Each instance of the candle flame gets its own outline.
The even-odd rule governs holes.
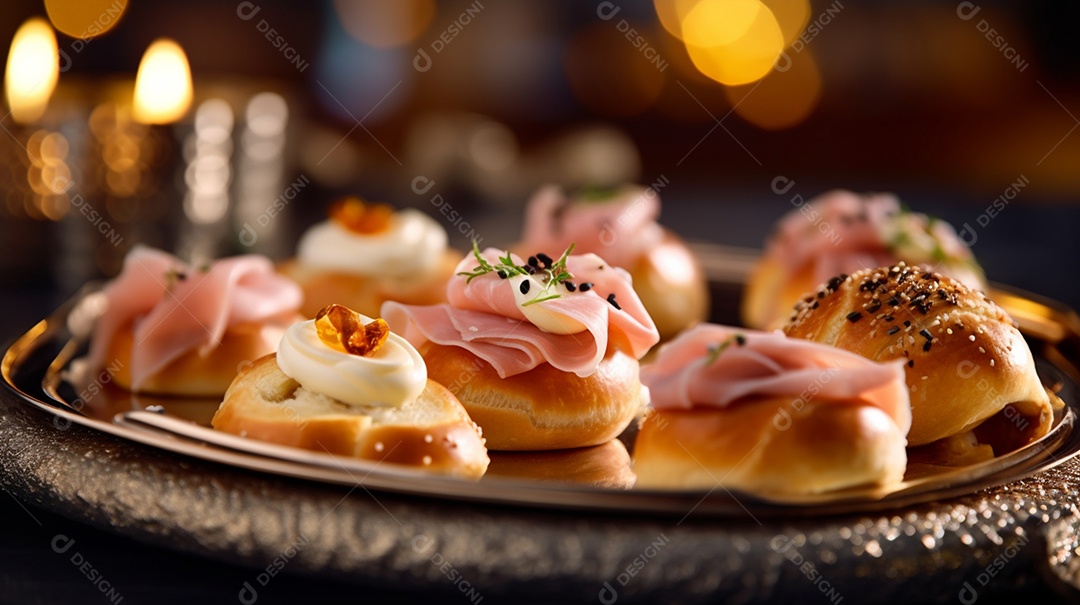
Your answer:
[[[149,46],[142,58],[138,71],[135,84],[133,116],[139,122],[151,124],[165,124],[174,122],[182,117],[190,107],[193,95],[190,69],[185,53],[177,43],[171,40],[162,38],[155,41]]]
[[[7,102],[14,120],[24,124],[38,120],[44,113],[49,100],[56,86],[59,74],[59,54],[55,34],[46,21],[40,18],[30,18],[18,29],[13,39],[7,62],[4,82]]]

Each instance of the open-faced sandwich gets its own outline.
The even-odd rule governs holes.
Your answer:
[[[276,273],[270,259],[255,255],[235,256],[195,267],[163,251],[139,245],[127,253],[121,273],[106,285],[100,294],[86,301],[102,307],[91,336],[90,349],[84,365],[93,373],[107,369],[114,384],[132,392],[163,395],[220,396],[227,389],[239,367],[274,350],[286,327],[298,319],[302,295],[298,285]]]
[[[574,243],[578,254],[591,253],[599,255],[612,265],[630,272],[635,290],[655,323],[662,338],[669,338],[687,327],[705,319],[709,309],[708,286],[700,263],[684,242],[674,233],[657,222],[660,212],[660,197],[654,188],[627,185],[611,189],[590,189],[568,198],[558,186],[548,185],[536,192],[527,204],[521,243],[514,248],[526,255],[538,250],[562,250]]]
[[[800,302],[784,330],[788,335],[839,347],[878,361],[903,360],[914,420],[908,438],[910,446],[923,446],[918,455],[922,461],[951,465],[968,464],[1010,452],[1045,435],[1051,429],[1054,405],[1037,374],[1030,348],[1010,317],[981,292],[973,290],[956,280],[928,270],[901,264],[859,271],[851,275],[839,275]]]
[[[235,378],[211,423],[216,429],[259,440],[329,453],[397,464],[448,475],[478,479],[490,464],[481,434],[453,394],[442,385],[428,378],[424,361],[408,342],[390,331],[384,320],[368,318],[344,307],[332,304],[319,312],[316,319],[294,323],[285,334],[276,353],[258,359]]]
[[[985,276],[971,253],[948,223],[923,214],[907,211],[892,194],[857,194],[844,190],[832,190],[803,203],[781,218],[773,234],[768,239],[764,253],[750,275],[742,302],[742,319],[746,325],[762,329],[779,327],[799,300],[834,276],[893,264],[901,260],[912,266],[922,266],[958,280],[973,289],[986,291]]]
[[[299,282],[304,292],[303,314],[310,318],[328,304],[342,304],[370,316],[378,315],[381,304],[388,299],[415,304],[431,304],[444,300],[445,285],[463,255],[448,247],[446,231],[434,219],[415,209],[395,210],[388,205],[368,203],[354,197],[348,197],[332,205],[329,219],[314,226],[304,233],[298,245],[296,258],[282,264],[279,270]]]
[[[903,480],[907,461],[905,437],[911,424],[911,410],[901,361],[878,363],[841,349],[786,337],[781,332],[770,333],[702,323],[663,345],[653,361],[642,368],[641,380],[650,389],[652,409],[643,422],[634,445],[634,466],[638,487],[674,489],[738,489],[756,494],[789,495],[812,494],[865,485],[889,486]]]
[[[474,256],[462,261],[447,287],[447,303],[422,307],[387,301],[381,313],[391,327],[413,343],[427,362],[429,375],[452,390],[482,429],[490,449],[533,450],[581,447],[603,443],[617,436],[644,407],[644,393],[639,378],[639,359],[659,340],[656,328],[632,287],[628,272],[609,264],[595,254],[571,255],[572,245],[557,259],[540,252],[525,259],[491,248],[481,251],[474,246]]]

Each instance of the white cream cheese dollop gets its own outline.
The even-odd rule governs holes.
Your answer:
[[[425,362],[416,349],[402,337],[392,332],[380,348],[370,355],[360,356],[333,349],[318,337],[314,319],[294,324],[287,329],[277,350],[276,361],[281,370],[307,390],[325,395],[352,406],[388,406],[401,407],[417,399],[426,386],[427,375]],[[360,321],[365,324],[374,320],[360,314]]]
[[[432,271],[441,260],[448,244],[448,236],[442,226],[430,217],[415,209],[405,209],[394,213],[387,231],[371,234],[354,233],[331,219],[315,225],[304,234],[299,242],[297,255],[300,262],[308,266],[364,275],[402,276]]]
[[[533,276],[525,275],[515,275],[507,280],[513,288],[515,301],[528,321],[544,332],[563,335],[579,333],[586,330],[586,326],[578,320],[552,310],[540,304],[528,304],[539,296],[545,296],[542,292],[544,288],[543,284]],[[567,295],[568,291],[563,283],[552,287],[548,295],[557,294],[561,296]],[[529,282],[528,292],[522,293],[522,282]]]

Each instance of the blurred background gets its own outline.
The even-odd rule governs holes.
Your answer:
[[[1080,6],[1069,2],[850,2],[843,0],[640,0],[529,2],[522,0],[336,0],[308,4],[285,1],[13,0],[0,4],[0,51],[5,53],[5,93],[0,174],[0,301],[11,337],[91,279],[114,274],[129,246],[144,242],[196,259],[247,251],[290,257],[298,234],[345,193],[421,209],[440,219],[459,248],[475,237],[493,246],[518,238],[523,204],[539,185],[553,181],[571,189],[631,181],[654,186],[664,203],[661,221],[690,239],[759,248],[774,221],[801,200],[835,187],[895,192],[913,209],[947,218],[963,234],[992,279],[1080,306],[1080,286],[1073,279],[1080,211],[1080,51],[1075,42]]]

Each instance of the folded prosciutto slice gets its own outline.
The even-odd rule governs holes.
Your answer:
[[[540,328],[529,319],[515,294],[520,282],[501,277],[494,271],[473,277],[455,275],[447,284],[447,304],[420,306],[389,302],[382,305],[381,314],[394,332],[402,335],[418,348],[427,342],[461,347],[491,364],[502,378],[525,372],[545,363],[583,377],[593,374],[611,344],[640,359],[659,339],[655,325],[633,289],[628,272],[609,264],[594,253],[566,257],[565,268],[572,276],[570,290],[561,282],[548,291],[556,297],[534,303],[540,310],[569,324],[583,326],[579,332],[565,334],[553,333]],[[472,273],[479,263],[471,254],[458,265],[458,273]],[[499,264],[500,251],[490,248],[478,253],[492,266]],[[526,262],[511,253],[514,264],[525,266]]]
[[[949,224],[920,213],[905,211],[896,196],[888,193],[857,194],[847,190],[833,190],[822,194],[802,204],[781,219],[767,246],[766,255],[779,261],[790,274],[812,272],[814,284],[823,283],[835,275],[854,273],[862,269],[894,264],[898,260],[927,266],[956,279],[975,289],[986,289],[982,273],[969,249]]]
[[[653,407],[659,409],[687,409],[707,406],[724,408],[755,397],[789,397],[800,406],[807,401],[876,406],[895,421],[902,434],[906,434],[911,425],[911,410],[902,359],[880,364],[844,350],[799,339],[789,338],[779,332],[763,332],[710,324],[699,324],[661,347],[654,361],[641,369],[641,382],[650,389]]]
[[[580,194],[575,198],[568,198],[557,185],[548,185],[536,192],[528,202],[520,248],[525,251],[544,250],[564,250],[573,242],[577,253],[598,253],[612,265],[630,270],[635,266],[641,255],[660,244],[664,236],[663,229],[657,222],[661,208],[659,196],[654,189],[646,187],[624,186],[610,193],[596,194]]]
[[[133,326],[133,346],[131,364],[132,387],[136,391],[150,377],[184,354],[195,351],[204,356],[217,347],[228,329],[239,324],[254,323],[278,323],[284,326],[294,320],[303,295],[295,283],[276,274],[271,260],[262,256],[246,255],[223,259],[202,267],[194,267],[165,252],[137,244],[126,256],[121,273],[104,287],[105,309],[94,328],[88,360],[90,368],[102,368],[110,343],[119,331],[129,325]]]

